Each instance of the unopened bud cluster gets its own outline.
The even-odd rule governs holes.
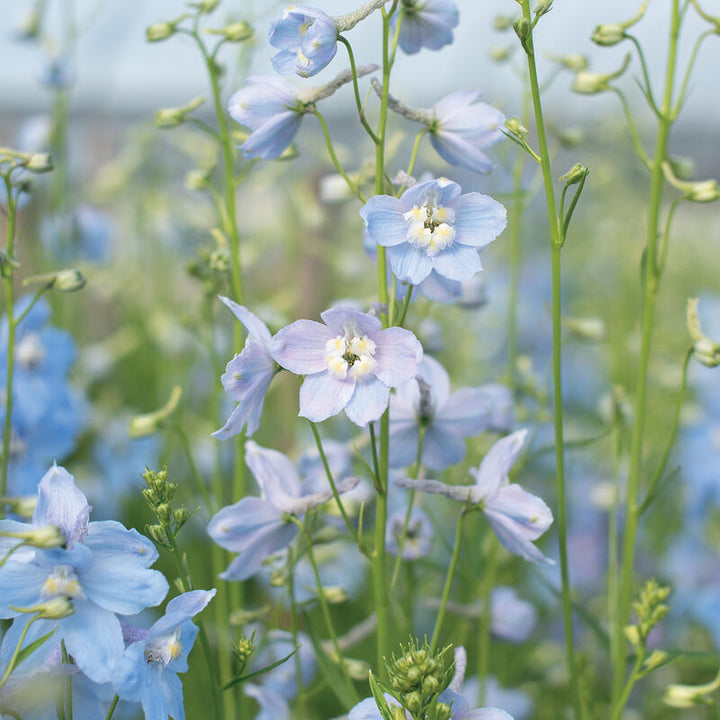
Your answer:
[[[232,643],[232,652],[239,665],[239,672],[243,671],[251,657],[255,651],[256,647],[254,642],[255,632],[253,631],[252,635],[248,638],[244,636],[240,639]]]
[[[633,605],[638,621],[636,625],[627,626],[624,631],[629,642],[637,650],[644,647],[646,639],[653,628],[667,615],[669,608],[664,602],[670,594],[670,588],[658,584],[656,580],[652,579],[646,582],[642,588],[637,601]]]
[[[178,484],[168,480],[167,470],[154,471],[146,468],[143,478],[148,486],[142,492],[144,500],[157,520],[156,524],[148,525],[145,529],[153,541],[159,546],[169,549],[173,547],[175,539],[183,526],[190,519],[191,513],[184,507],[173,508],[172,503]]]
[[[406,646],[401,645],[397,657],[394,653],[391,660],[386,662],[390,691],[414,719],[420,720],[429,717],[439,720],[447,720],[450,716],[450,708],[438,701],[438,697],[451,683],[454,670],[454,658],[450,646],[433,652],[426,641],[419,647],[413,638]]]

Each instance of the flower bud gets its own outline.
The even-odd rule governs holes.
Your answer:
[[[58,596],[33,606],[21,608],[11,606],[11,609],[22,613],[31,614],[38,614],[41,619],[58,620],[74,614],[75,610],[74,606],[70,599],[64,596]]]
[[[626,37],[622,24],[606,24],[597,26],[592,35],[591,39],[595,44],[606,47],[616,45]]]
[[[536,6],[534,10],[534,14],[539,18],[546,14],[552,9],[552,5],[554,0],[541,0],[541,2]]]
[[[507,62],[511,57],[515,46],[508,46],[506,47],[497,47],[491,48],[489,52],[490,58],[493,62],[500,63]]]
[[[54,166],[52,158],[49,153],[32,153],[24,164],[25,169],[31,172],[38,174],[49,172],[53,170]]]
[[[415,691],[404,695],[403,699],[405,707],[413,714],[419,712],[423,706],[422,697],[419,692]]]
[[[700,323],[698,313],[698,298],[689,298],[687,304],[687,325],[689,333],[693,342],[693,353],[698,361],[708,367],[717,367],[720,363],[720,343],[714,341],[703,333]]]
[[[200,14],[205,14],[209,13],[213,11],[219,6],[220,0],[202,0],[204,1],[194,4],[194,6]]]
[[[176,108],[170,108],[162,109],[155,114],[155,126],[161,129],[167,129],[177,127],[185,122],[188,114],[200,107],[205,101],[205,97],[197,97],[184,106]]]
[[[643,663],[643,668],[647,673],[659,667],[667,662],[670,657],[667,652],[655,649]]]
[[[177,408],[182,394],[182,390],[179,386],[175,386],[167,403],[161,408],[156,411],[136,416],[131,419],[128,429],[128,435],[132,438],[144,437],[156,433]]]
[[[667,687],[662,701],[667,705],[677,708],[689,708],[696,704],[705,702],[707,696],[719,688],[720,688],[720,671],[714,680],[707,684],[694,686],[690,685],[676,684],[672,684]]]
[[[326,600],[330,604],[338,604],[346,602],[349,598],[347,592],[340,586],[330,586],[326,587],[323,587],[323,594]],[[366,674],[365,672],[362,677],[365,678]]]
[[[513,16],[507,16],[499,15],[494,18],[493,23],[493,29],[499,32],[503,32],[508,30],[513,27]]]
[[[52,288],[60,292],[69,293],[78,291],[85,287],[87,281],[83,274],[78,270],[74,269],[68,269],[57,272]]]
[[[518,138],[525,138],[528,134],[528,130],[522,125],[517,117],[513,117],[506,120],[504,124],[505,128],[513,135]]]
[[[239,43],[251,39],[254,33],[253,28],[246,22],[240,21],[238,22],[232,23],[221,29],[209,31],[213,34],[217,34],[222,35],[228,42]]]
[[[0,536],[16,538],[22,540],[25,545],[43,549],[47,549],[62,546],[66,540],[64,534],[58,526],[54,525],[48,525],[19,532],[0,532]]]
[[[580,72],[576,75],[573,83],[570,89],[580,94],[595,94],[611,90],[610,81],[619,77],[624,73],[628,66],[631,58],[631,54],[627,54],[620,69],[614,73],[603,74],[599,74],[584,72]]]
[[[579,339],[590,341],[601,341],[605,339],[606,335],[606,326],[602,319],[598,318],[584,318],[564,317],[562,320],[562,325]]]
[[[641,637],[640,632],[638,627],[634,625],[628,625],[623,630],[624,634],[629,643],[635,648],[639,648],[641,645]]]
[[[146,40],[149,42],[158,42],[163,41],[175,34],[176,30],[176,24],[169,22],[164,22],[149,26],[146,30]]]
[[[564,181],[566,187],[579,183],[589,174],[589,168],[577,162],[569,171],[559,178],[562,181]]]
[[[720,198],[720,191],[717,181],[713,179],[698,181],[688,181],[680,180],[676,175],[671,164],[665,161],[662,165],[663,172],[667,181],[676,188],[683,192],[683,198],[692,202],[712,202]]]
[[[513,29],[523,45],[524,46],[526,40],[530,34],[531,30],[531,26],[529,21],[525,17],[519,19],[513,23]]]

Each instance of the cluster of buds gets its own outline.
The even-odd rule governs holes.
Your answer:
[[[220,293],[225,282],[230,268],[230,259],[229,244],[223,232],[218,228],[214,228],[210,231],[215,243],[214,247],[203,247],[198,249],[196,257],[187,265],[187,273],[203,283],[203,292],[207,295],[213,297]]]
[[[451,708],[439,700],[440,694],[450,686],[454,672],[454,656],[450,645],[438,651],[433,651],[425,639],[421,646],[412,637],[406,645],[401,645],[397,655],[393,654],[390,660],[385,659],[389,685],[385,688],[371,675],[371,688],[384,720],[395,720],[399,717],[404,718],[406,711],[413,720],[448,720],[451,716]],[[395,698],[400,704],[401,708],[391,708],[383,696],[382,691],[386,692]]]
[[[232,652],[238,664],[238,673],[242,673],[253,654],[256,648],[254,641],[255,637],[255,632],[254,630],[249,638],[242,636],[239,640],[232,642]]]
[[[667,615],[669,608],[664,602],[670,594],[670,588],[658,584],[656,580],[652,579],[646,582],[641,589],[638,600],[633,605],[638,620],[637,624],[625,627],[625,636],[637,652],[641,652],[644,648],[648,636],[653,628]]]
[[[713,340],[704,334],[701,327],[698,315],[698,298],[689,298],[687,305],[687,325],[689,333],[693,342],[693,354],[702,364],[708,367],[717,367],[720,363],[720,343]]]
[[[144,500],[157,520],[156,524],[146,526],[146,532],[157,545],[169,550],[174,547],[176,538],[181,529],[191,516],[191,512],[183,506],[176,508],[171,507],[178,484],[168,480],[167,469],[156,471],[146,468],[143,478],[148,486],[142,492]]]

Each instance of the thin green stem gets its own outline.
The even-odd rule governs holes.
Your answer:
[[[40,289],[36,293],[30,302],[20,315],[15,319],[15,323],[16,327],[20,325],[30,312],[45,292],[51,288],[52,288],[53,283],[47,283]]]
[[[347,514],[337,489],[323,446],[319,432],[315,423],[311,421],[309,421],[318,450],[327,478],[332,490],[336,505],[351,535],[362,551],[356,530]]]
[[[580,686],[580,681],[574,646],[571,593],[567,547],[567,517],[564,460],[564,446],[562,376],[562,361],[561,252],[562,240],[560,222],[557,212],[551,165],[547,142],[534,50],[533,34],[531,30],[525,42],[529,79],[548,214],[551,246],[552,288],[553,400],[553,407],[556,461],[556,474],[558,501],[558,535],[562,592],[562,603],[566,650],[575,720],[581,720],[585,716]],[[528,23],[532,23],[529,0],[521,0],[523,16]]]
[[[360,96],[356,64],[353,51],[350,42],[343,36],[339,34],[338,40],[346,47],[351,68],[352,77],[355,101],[360,121],[362,125],[374,143],[377,143],[378,139],[377,136],[369,124],[365,116],[363,103]]]
[[[647,410],[648,372],[653,332],[655,303],[660,277],[658,273],[657,254],[661,205],[664,183],[662,164],[667,159],[669,137],[673,119],[671,112],[678,40],[680,25],[679,0],[672,0],[672,15],[663,104],[658,119],[658,131],[652,167],[647,241],[644,252],[643,281],[643,301],[641,345],[638,363],[635,411],[630,450],[630,462],[627,486],[617,623],[614,631],[617,637],[616,648],[622,647],[623,628],[629,622],[632,597],[634,560],[639,512],[638,497],[642,472],[645,429]],[[618,698],[621,692],[626,669],[626,658],[618,648],[614,659],[613,697]]]
[[[661,276],[664,270],[669,246],[669,240],[672,224],[676,210],[682,198],[678,197],[672,203],[668,212],[663,233],[662,233],[658,255],[656,272],[658,276]]]
[[[4,267],[5,301],[8,322],[6,360],[5,414],[3,436],[2,458],[0,468],[0,495],[5,496],[7,492],[7,485],[11,436],[13,399],[12,395],[14,366],[16,325],[14,317],[14,295],[12,265],[14,252],[14,244],[16,228],[16,202],[12,192],[12,184],[9,174],[3,176],[8,206],[7,213],[7,240],[5,252],[8,264]]]
[[[402,327],[404,324],[410,304],[414,287],[413,285],[408,285],[402,308],[399,319],[397,321],[396,326]]]
[[[464,524],[464,519],[467,511],[464,506],[461,511],[457,522],[455,540],[453,551],[448,569],[440,605],[436,619],[430,646],[430,653],[433,653],[437,648],[447,605],[454,576],[459,557],[460,549],[462,541],[462,535]]]
[[[645,87],[645,93],[649,104],[654,113],[659,116],[660,112],[654,99],[646,62],[642,48],[637,39],[632,35],[626,33],[626,37],[632,42],[637,52],[641,65]]]
[[[4,565],[7,560],[11,557],[13,553],[23,547],[27,547],[29,545],[24,541],[22,541],[12,547],[5,555],[0,561],[0,569]]]
[[[427,126],[417,133],[414,143],[407,171],[407,175],[412,175],[415,165],[420,145],[422,139],[428,131]]]
[[[672,111],[673,119],[678,116],[682,108],[686,94],[690,76],[694,67],[695,62],[702,44],[706,38],[712,35],[717,35],[716,30],[708,30],[701,34],[698,38],[694,46],[687,64],[686,71],[681,86],[676,103]]]
[[[478,642],[478,669],[479,691],[478,704],[483,707],[485,701],[487,679],[489,672],[491,648],[491,627],[492,615],[491,598],[497,572],[499,556],[499,544],[493,532],[489,536],[489,545],[484,573],[480,583],[480,593],[482,600],[482,612],[480,619]]]
[[[119,696],[116,694],[113,699],[111,705],[105,718],[105,720],[111,720],[111,719],[118,704],[119,700]]]
[[[687,388],[687,379],[689,363],[694,351],[692,347],[686,353],[683,364],[681,385],[678,393],[674,415],[668,440],[660,462],[647,488],[645,499],[642,503],[639,509],[639,514],[642,515],[649,505],[653,498],[653,495],[665,471],[677,434],[680,423],[681,413]]]
[[[294,569],[291,553],[288,563],[289,567],[288,580],[288,593],[290,601],[291,611],[291,630],[293,647],[297,647],[300,645],[299,638],[299,624],[298,609],[295,594]],[[303,688],[302,660],[299,652],[294,654],[294,670],[296,686],[298,688],[297,701],[297,711],[300,717],[306,717],[305,702],[305,694]]]
[[[63,701],[66,720],[73,720],[72,682],[72,674],[68,673],[64,683],[63,694]],[[70,657],[67,651],[64,640],[61,641],[62,661],[63,665],[69,665],[70,661]]]
[[[640,140],[639,134],[636,127],[626,98],[623,92],[612,85],[610,89],[617,95],[620,100],[631,137],[632,142],[636,153],[646,167],[651,168],[651,161]]]
[[[216,510],[216,506],[211,497],[204,479],[201,474],[195,462],[187,435],[181,425],[177,422],[175,429],[190,469],[190,473],[194,481],[198,491],[202,497],[208,511],[212,513]]]
[[[609,720],[619,720],[635,684],[637,680],[640,669],[644,660],[644,654],[639,653],[636,658],[633,668],[620,694],[614,704],[613,712]]]
[[[329,133],[327,125],[322,115],[319,110],[315,109],[313,113],[317,118],[321,126],[330,159],[335,167],[343,178],[350,189],[361,202],[365,203],[366,199],[359,189],[356,183],[353,182],[344,169],[338,159],[331,139]]]
[[[22,632],[8,664],[2,677],[0,680],[0,690],[6,684],[15,667],[19,653],[20,653],[28,631],[33,622],[40,618],[40,615],[34,615],[28,622]]]
[[[306,544],[308,555],[316,582],[321,610],[325,623],[327,631],[330,637],[339,667],[344,680],[347,685],[354,702],[357,703],[359,699],[356,689],[349,673],[345,659],[336,634],[323,588],[322,581],[320,577],[313,550],[311,532],[303,522],[302,527],[305,534]]]

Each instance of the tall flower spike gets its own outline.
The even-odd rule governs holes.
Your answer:
[[[299,320],[279,331],[275,337],[273,357],[283,367],[293,373],[306,376],[300,391],[300,415],[314,422],[320,422],[344,410],[350,420],[361,427],[380,418],[387,407],[391,388],[400,386],[413,378],[422,355],[422,347],[410,331],[397,327],[384,329],[376,317],[347,308],[333,308],[321,314],[324,324],[308,320]]]
[[[510,552],[530,561],[553,563],[532,543],[546,531],[552,522],[552,513],[542,499],[524,491],[518,484],[509,484],[508,473],[515,461],[524,443],[527,431],[522,430],[498,440],[490,449],[478,468],[470,471],[475,479],[475,484],[468,486],[448,485],[439,481],[402,479],[395,480],[397,485],[425,492],[437,494],[478,507],[482,510],[501,543]]]

